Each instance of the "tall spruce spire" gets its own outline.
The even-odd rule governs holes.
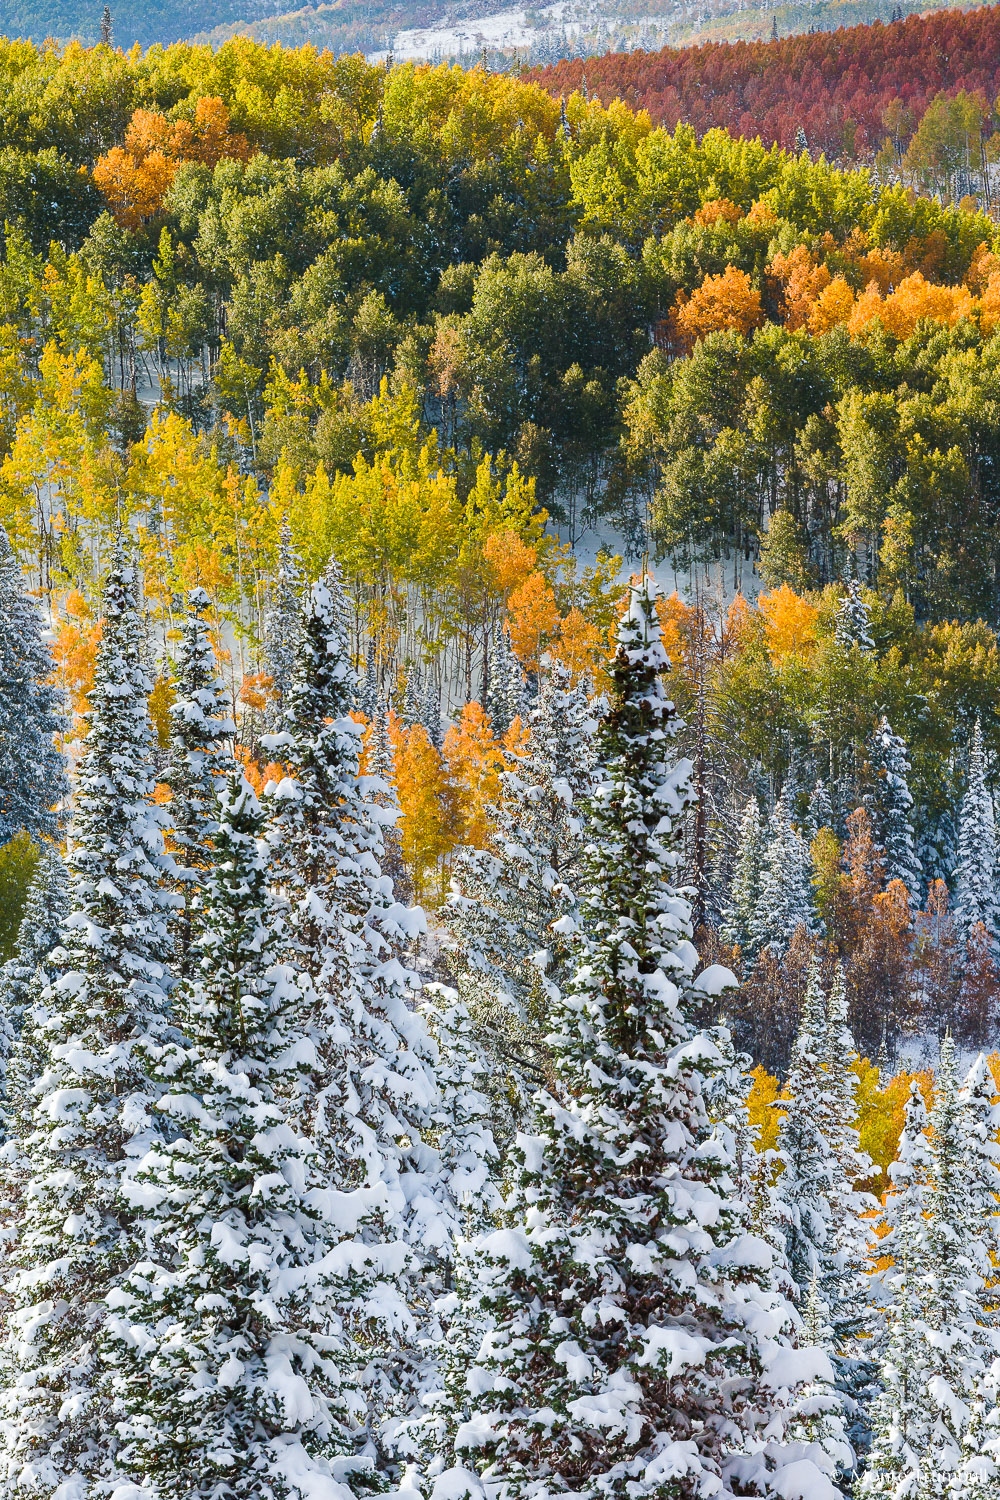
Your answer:
[[[679,723],[661,679],[668,664],[656,619],[654,587],[647,577],[633,589],[618,631],[609,707],[598,733],[598,774],[574,938],[575,970],[552,1008],[552,1086],[537,1097],[538,1134],[518,1140],[508,1227],[478,1241],[475,1295],[492,1328],[468,1377],[471,1416],[456,1438],[462,1466],[445,1494],[506,1491],[511,1494],[663,1496],[673,1485],[679,1494],[768,1493],[784,1461],[806,1464],[814,1496],[834,1497],[820,1446],[782,1445],[800,1380],[833,1373],[823,1354],[790,1349],[795,1314],[767,1282],[770,1250],[744,1236],[726,1140],[709,1122],[705,1099],[727,1064],[717,1045],[690,1019],[699,994],[733,981],[727,971],[710,970],[697,982],[688,902],[677,886],[680,825],[690,798],[689,763],[669,756]],[[768,1335],[761,1343],[759,1320],[766,1304]]]

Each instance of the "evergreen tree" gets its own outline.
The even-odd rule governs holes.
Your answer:
[[[855,646],[865,652],[874,652],[874,641],[871,634],[871,618],[869,608],[863,597],[858,581],[852,578],[845,584],[845,591],[838,604],[835,617],[835,637],[842,646],[848,647]]]
[[[764,833],[757,797],[751,797],[747,804],[740,826],[733,876],[728,899],[722,915],[720,933],[726,943],[739,947],[748,962],[752,962],[757,956],[754,945],[755,922],[765,850]]]
[[[41,618],[36,604],[25,592],[21,570],[4,530],[0,525],[0,845],[23,829],[33,835],[51,836],[59,825],[57,806],[69,791],[64,762],[53,737],[65,727],[60,693],[51,685],[54,663],[43,639]]]
[[[359,690],[358,699],[359,709],[370,723],[374,723],[379,713],[380,699],[376,661],[375,643],[371,639],[367,645],[365,671]]]
[[[412,727],[422,723],[424,690],[422,674],[418,666],[414,665],[407,674],[400,718],[407,727]]]
[[[997,1469],[996,1369],[1000,1351],[995,1276],[998,1174],[997,1113],[992,1076],[981,1057],[958,1090],[953,1046],[947,1037],[942,1046],[930,1121],[916,1082],[912,1085],[887,1212],[890,1234],[878,1247],[893,1258],[882,1278],[887,1293],[889,1330],[883,1376],[885,1392],[875,1406],[875,1437],[870,1464],[858,1491],[866,1500],[903,1494],[969,1500],[989,1492],[983,1487]]]
[[[421,721],[434,748],[440,750],[443,742],[441,705],[440,691],[436,685],[432,673],[428,672],[425,682],[421,712]]]
[[[374,779],[373,801],[383,810],[382,819],[383,852],[381,862],[382,871],[392,881],[392,888],[398,900],[407,900],[412,892],[411,877],[402,853],[402,840],[399,820],[401,813],[396,787],[396,776],[394,752],[388,729],[388,712],[380,707],[372,723],[368,744],[368,772]]]
[[[439,1352],[435,1386],[423,1398],[428,1413],[414,1422],[403,1436],[412,1458],[433,1454],[428,1473],[432,1478],[450,1460],[458,1427],[469,1417],[464,1375],[482,1342],[487,1327],[470,1289],[471,1262],[466,1248],[470,1239],[494,1226],[503,1204],[498,1184],[499,1154],[492,1129],[490,1096],[492,1059],[480,1044],[473,1018],[455,989],[431,983],[423,990],[421,1010],[439,1050],[438,1079],[440,1098],[434,1131],[443,1162],[450,1175],[457,1214],[447,1251],[453,1260],[442,1279],[445,1289],[435,1308]]]
[[[176,957],[178,974],[187,975],[192,905],[196,900],[216,828],[217,781],[232,762],[225,741],[236,735],[236,727],[230,716],[225,688],[218,677],[213,647],[204,616],[211,603],[203,588],[190,590],[178,664],[177,695],[171,709],[171,745],[162,777],[170,789],[168,817],[176,853],[175,866],[179,893],[183,904],[176,923]]]
[[[809,935],[817,934],[819,927],[811,881],[811,865],[808,847],[799,833],[791,826],[787,804],[782,795],[776,804],[769,821],[756,903],[748,933],[748,949],[756,954],[766,949],[779,958],[786,952],[793,936],[801,925]]]
[[[815,1298],[826,1332],[823,1344],[833,1356],[838,1382],[849,1398],[852,1411],[857,1412],[859,1393],[871,1377],[859,1338],[867,1327],[870,1237],[867,1221],[873,1203],[855,1185],[874,1171],[870,1159],[861,1151],[856,1123],[854,1043],[847,1024],[846,992],[842,970],[836,969],[828,998],[824,997],[818,960],[811,961],[801,1017],[781,1107],[786,1112],[779,1132],[778,1153],[783,1169],[775,1188],[780,1218],[784,1224],[787,1259],[797,1304],[804,1312],[810,1295]]]
[[[922,872],[916,852],[912,819],[913,799],[908,782],[910,767],[905,742],[894,734],[884,714],[867,742],[868,779],[865,804],[869,813],[875,838],[879,847],[886,880],[900,879],[907,888],[914,912],[919,907],[923,881]]]
[[[834,1115],[826,1064],[830,1049],[827,1037],[826,1005],[818,960],[811,960],[782,1108],[786,1111],[779,1132],[778,1150],[783,1169],[779,1184],[781,1208],[785,1228],[786,1256],[798,1306],[804,1308],[811,1286],[818,1286],[824,1321],[830,1318],[828,1274],[833,1245],[831,1199],[836,1181],[837,1166],[823,1128]]]
[[[218,801],[213,857],[196,920],[190,977],[176,990],[175,1005],[184,1036],[155,1050],[155,1070],[162,1089],[157,1108],[171,1124],[166,1139],[154,1145],[134,1173],[131,1198],[144,1213],[150,1251],[115,1292],[106,1353],[117,1383],[124,1462],[149,1497],[282,1500],[293,1491],[347,1496],[371,1489],[373,1462],[363,1456],[365,1279],[381,1271],[385,1299],[399,1258],[390,1247],[358,1252],[355,1227],[373,1216],[367,1187],[329,1194],[318,1151],[302,1131],[294,1100],[312,1053],[295,972],[279,962],[282,923],[270,894],[262,814],[251,786],[234,772]],[[351,1486],[335,1484],[329,1460]]]
[[[795,1321],[787,1303],[767,1288],[768,1247],[741,1234],[742,1215],[731,1195],[733,1164],[725,1136],[710,1126],[704,1098],[724,1060],[708,1035],[697,1033],[689,1019],[695,1000],[689,905],[673,884],[679,862],[678,830],[689,796],[687,762],[666,761],[678,724],[659,677],[667,665],[648,579],[634,589],[619,629],[610,707],[599,732],[599,784],[594,794],[579,917],[574,932],[576,971],[553,1003],[552,1090],[538,1096],[538,1135],[518,1139],[510,1228],[481,1238],[476,1254],[477,1297],[493,1323],[467,1381],[471,1414],[456,1443],[466,1468],[448,1476],[446,1494],[478,1493],[477,1466],[486,1494],[628,1496],[779,1492],[782,1461],[796,1462],[803,1495],[833,1496],[821,1447],[781,1443],[800,1382],[829,1366],[815,1350],[794,1355],[785,1338]],[[733,976],[709,970],[698,984],[712,994]]]
[[[822,1065],[825,1077],[824,1102],[821,1124],[834,1165],[832,1190],[829,1199],[833,1254],[829,1262],[824,1295],[838,1350],[858,1354],[857,1339],[867,1326],[869,1283],[868,1265],[872,1249],[871,1216],[875,1203],[870,1194],[859,1190],[857,1185],[874,1175],[874,1163],[861,1146],[857,1118],[857,1051],[848,1020],[848,1002],[843,968],[837,963],[828,992]]]
[[[815,784],[810,794],[806,825],[810,840],[823,828],[834,829],[835,815],[829,792],[821,778]]]
[[[954,920],[963,945],[975,923],[982,923],[995,947],[1000,937],[1000,895],[997,888],[997,835],[992,797],[986,779],[981,723],[977,718],[971,741],[966,788],[960,812],[955,882]]]
[[[165,853],[160,812],[151,802],[154,784],[148,692],[135,573],[119,549],[103,593],[103,626],[70,833],[71,911],[63,929],[57,976],[44,992],[44,1071],[36,1086],[33,1116],[14,1173],[22,1204],[11,1258],[18,1269],[8,1286],[11,1302],[0,1370],[0,1475],[10,1483],[33,1483],[44,1495],[70,1496],[111,1485],[118,1471],[113,1402],[103,1358],[108,1299],[141,1252],[142,1222],[123,1188],[130,1165],[156,1130],[150,1114],[157,1090],[146,1070],[144,1049],[165,1035],[169,944],[164,879],[172,874],[172,862]]]
[[[346,636],[346,611],[336,574],[312,586],[302,632],[301,650],[280,733],[267,738],[268,747],[292,770],[272,791],[269,835],[276,877],[289,907],[287,959],[304,973],[310,985],[308,1032],[315,1046],[315,1067],[302,1104],[307,1127],[319,1149],[332,1186],[338,1190],[362,1178],[382,1200],[380,1224],[359,1231],[359,1257],[371,1238],[399,1248],[399,1285],[414,1310],[428,1297],[434,1272],[455,1217],[448,1176],[431,1141],[437,1096],[433,1075],[436,1052],[421,1017],[410,1007],[416,980],[400,959],[401,951],[422,931],[422,914],[399,905],[382,867],[384,827],[393,825],[397,810],[384,803],[392,791],[376,777],[359,775],[362,727],[350,717],[357,687]],[[376,1425],[411,1404],[418,1365],[416,1324],[392,1317],[381,1328],[381,1347],[369,1379]],[[375,1306],[375,1280],[366,1294]]]
[[[543,663],[539,695],[527,718],[528,746],[501,774],[501,798],[494,810],[490,849],[465,848],[456,852],[447,913],[461,992],[494,1059],[493,1086],[500,1116],[508,1115],[511,1093],[519,1101],[507,1123],[509,1134],[544,1072],[544,1040],[551,987],[565,980],[566,946],[556,924],[573,911],[583,852],[583,804],[590,785],[593,718],[584,687],[572,685],[569,670],[547,657]]]
[[[62,926],[68,913],[68,880],[64,862],[55,846],[47,841],[42,847],[19,928],[15,951],[0,970],[0,1022],[3,1044],[1,1088],[5,1120],[5,1133],[12,1128],[12,1117],[21,1115],[28,1106],[27,1092],[37,1075],[38,1055],[37,1018],[32,1013],[38,998],[52,976],[51,956],[58,943]],[[11,1054],[16,1050],[19,1076],[8,1076]],[[33,1032],[31,1038],[20,1039],[26,1025]],[[30,1072],[23,1072],[30,1055]]]
[[[857,1486],[858,1500],[890,1500],[901,1494],[919,1495],[921,1461],[930,1446],[932,1425],[928,1409],[929,1368],[921,1292],[927,1264],[926,1217],[931,1169],[927,1111],[917,1081],[912,1082],[897,1158],[890,1171],[893,1188],[885,1207],[890,1236],[879,1247],[893,1260],[881,1277],[886,1323],[882,1337],[881,1388],[872,1412],[873,1439],[865,1470]]]
[[[497,625],[489,657],[489,672],[485,708],[496,736],[501,739],[517,716],[526,717],[525,687],[522,669],[512,647],[509,634],[502,625]]]
[[[265,634],[265,659],[272,686],[271,723],[279,724],[284,708],[286,695],[290,689],[298,652],[301,627],[303,575],[287,521],[283,522],[279,534],[278,564]]]
[[[921,1459],[925,1483],[935,1484],[962,1464],[970,1408],[1000,1350],[991,1250],[996,1250],[997,1196],[1000,1186],[996,1132],[1000,1114],[992,1104],[994,1085],[981,1058],[960,1091],[956,1074],[954,1045],[948,1036],[942,1044],[930,1125],[931,1174],[925,1235],[927,1251],[923,1288],[925,1360],[932,1375],[927,1387],[932,1438]]]

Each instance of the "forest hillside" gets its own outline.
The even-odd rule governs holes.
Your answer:
[[[838,1500],[984,1500],[1000,1486],[1000,1311],[997,1304],[1000,1096],[1000,232],[983,191],[920,193],[901,167],[847,166],[716,128],[656,125],[646,111],[478,68],[381,64],[235,39],[220,46],[0,45],[0,1500],[194,1500],[606,1500]]]
[[[996,128],[995,106],[1000,85],[1000,11],[992,6],[979,9],[941,11],[894,21],[817,30],[803,23],[796,34],[747,42],[722,42],[650,52],[637,51],[561,61],[535,75],[553,94],[572,93],[586,83],[591,95],[609,102],[617,97],[649,113],[653,122],[671,129],[682,121],[700,133],[714,127],[795,150],[801,143],[835,161],[870,161],[888,140],[900,160],[928,109],[940,96],[975,95],[982,103],[974,128],[964,121],[966,139],[950,148],[979,168],[980,130],[989,138]],[[951,122],[952,134],[964,122]],[[948,122],[937,120],[937,134]]]

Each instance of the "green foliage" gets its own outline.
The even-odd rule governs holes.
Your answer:
[[[12,956],[30,887],[39,858],[38,848],[28,834],[21,831],[0,848],[0,964]]]

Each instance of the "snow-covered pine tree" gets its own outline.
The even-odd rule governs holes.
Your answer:
[[[583,853],[583,805],[591,780],[594,719],[584,686],[573,684],[567,667],[548,657],[543,661],[538,699],[527,717],[528,745],[500,775],[501,797],[493,813],[494,831],[489,849],[464,848],[455,853],[447,916],[461,992],[494,1059],[492,1085],[501,1122],[509,1114],[501,1134],[510,1134],[544,1072],[543,1039],[547,1029],[548,988],[564,982],[567,956],[565,942],[554,926],[573,909]]]
[[[40,1041],[37,1030],[40,1017],[34,1014],[37,1000],[52,976],[50,958],[59,941],[61,929],[68,912],[69,894],[66,867],[57,847],[50,841],[43,842],[19,928],[14,954],[0,969],[0,1025],[3,1039],[2,1074],[0,1084],[3,1113],[3,1135],[18,1127],[11,1120],[30,1107],[28,1091],[38,1075]],[[16,1047],[16,1073],[8,1074],[12,1054]],[[26,1025],[33,1036],[21,1038]]]
[[[835,637],[840,644],[846,647],[855,646],[866,653],[874,650],[874,642],[871,632],[871,618],[868,606],[863,597],[859,583],[856,578],[851,578],[844,586],[845,591],[838,604],[835,616]]]
[[[811,865],[809,849],[799,832],[791,826],[787,804],[782,795],[776,803],[767,827],[756,904],[748,931],[748,946],[755,954],[767,949],[779,958],[783,956],[796,930],[801,926],[810,936],[818,933],[819,925],[811,882]]]
[[[714,1133],[705,1108],[706,1089],[724,1062],[712,1039],[689,1021],[696,986],[689,903],[675,885],[678,830],[689,796],[689,762],[666,759],[679,724],[660,680],[667,663],[656,618],[654,588],[648,578],[634,588],[618,631],[610,707],[599,732],[599,784],[591,802],[590,840],[575,937],[577,968],[553,1006],[552,1091],[538,1095],[538,1135],[518,1138],[509,1228],[482,1237],[475,1256],[480,1303],[494,1324],[467,1379],[472,1417],[457,1434],[462,1467],[441,1478],[438,1495],[618,1497],[780,1492],[783,1460],[797,1463],[801,1494],[834,1496],[821,1449],[782,1444],[783,1427],[801,1382],[830,1367],[817,1351],[792,1352],[784,1335],[795,1323],[787,1302],[766,1287],[768,1248],[742,1235],[724,1134]],[[733,977],[710,969],[699,983],[711,994]]]
[[[825,1066],[831,1050],[827,1038],[826,1004],[818,959],[811,959],[782,1107],[785,1113],[778,1134],[778,1155],[783,1167],[778,1185],[780,1210],[784,1225],[786,1255],[797,1305],[804,1309],[812,1285],[818,1287],[825,1322],[830,1320],[829,1270],[833,1252],[831,1199],[838,1169],[823,1129],[833,1118],[832,1082]]]
[[[866,1327],[870,1291],[869,1262],[874,1242],[871,1227],[871,1213],[876,1205],[871,1195],[858,1189],[857,1184],[871,1177],[875,1169],[870,1156],[861,1148],[857,1117],[857,1051],[849,1023],[845,977],[842,965],[836,964],[827,997],[822,1065],[825,1076],[822,1128],[835,1166],[829,1202],[833,1252],[828,1266],[824,1295],[838,1350],[849,1357],[859,1352],[856,1340]]]
[[[482,1231],[499,1213],[502,1203],[497,1183],[498,1151],[492,1134],[488,1094],[491,1060],[479,1042],[470,1012],[455,989],[433,982],[422,989],[420,1009],[438,1051],[436,1071],[439,1095],[434,1114],[434,1134],[443,1163],[450,1174],[453,1200],[458,1212],[453,1239]]]
[[[806,827],[811,841],[821,828],[834,828],[835,815],[831,799],[825,784],[821,778],[815,784],[809,798]]]
[[[401,1259],[398,1249],[360,1248],[356,1232],[378,1209],[369,1187],[338,1181],[330,1192],[317,1148],[303,1133],[295,1100],[312,1058],[297,974],[280,962],[281,914],[270,895],[263,816],[252,788],[237,770],[221,785],[212,857],[194,924],[190,974],[175,990],[175,1010],[184,1037],[155,1049],[154,1068],[162,1090],[157,1106],[170,1127],[137,1167],[128,1188],[135,1211],[144,1217],[149,1253],[113,1292],[105,1353],[117,1390],[123,1466],[151,1500],[210,1495],[216,1500],[283,1500],[295,1494],[350,1497],[377,1487],[373,1458],[365,1455],[366,1301],[377,1277],[386,1303]]]
[[[821,1125],[833,1166],[832,1188],[828,1198],[830,1235],[827,1247],[822,1292],[829,1340],[825,1345],[833,1361],[837,1387],[845,1401],[851,1440],[858,1452],[867,1447],[870,1434],[868,1414],[877,1380],[877,1367],[871,1352],[872,1295],[871,1260],[874,1244],[872,1217],[877,1204],[873,1196],[857,1185],[874,1175],[875,1167],[867,1152],[862,1149],[858,1124],[856,1047],[849,1023],[845,976],[841,964],[835,966],[827,997],[823,1063],[825,1079]]]
[[[759,804],[756,797],[751,797],[747,803],[740,825],[733,875],[727,902],[723,911],[720,933],[726,943],[739,947],[748,962],[752,963],[757,956],[751,935],[754,931],[765,846],[764,833]]]
[[[411,727],[422,723],[423,705],[423,678],[419,665],[414,665],[407,672],[400,717],[406,726]]]
[[[996,1248],[997,1194],[1000,1188],[996,1134],[1000,1113],[992,1104],[993,1082],[981,1057],[961,1091],[958,1085],[954,1044],[948,1036],[942,1043],[930,1121],[931,1174],[927,1198],[926,1265],[923,1283],[925,1362],[931,1374],[927,1392],[933,1433],[921,1465],[926,1490],[961,1466],[966,1450],[966,1433],[971,1405],[982,1390],[987,1372],[1000,1353],[1000,1330],[990,1251]]]
[[[434,748],[440,750],[443,742],[441,702],[440,690],[435,682],[433,673],[429,670],[425,680],[421,716],[421,721]]]
[[[492,1129],[491,1088],[492,1058],[480,1043],[472,1016],[455,989],[435,983],[424,986],[420,1007],[440,1053],[437,1071],[440,1099],[435,1121],[435,1141],[451,1180],[457,1214],[450,1251],[454,1257],[435,1309],[438,1350],[436,1387],[423,1398],[428,1412],[410,1426],[403,1440],[414,1459],[422,1455],[428,1477],[432,1478],[451,1461],[457,1427],[468,1418],[465,1372],[479,1348],[486,1330],[482,1313],[470,1291],[472,1268],[467,1246],[474,1237],[495,1226],[502,1208],[499,1180],[499,1154]]]
[[[867,785],[864,802],[871,819],[874,836],[879,847],[886,880],[900,879],[909,893],[912,911],[918,910],[922,892],[923,876],[915,845],[915,838],[912,820],[913,798],[908,785],[910,766],[905,742],[892,730],[884,714],[867,742]]]
[[[960,1150],[960,1160],[965,1180],[963,1198],[966,1212],[976,1240],[971,1257],[979,1271],[975,1294],[979,1302],[976,1321],[981,1330],[991,1330],[991,1337],[996,1340],[1000,1310],[1000,1292],[996,1287],[991,1269],[1000,1259],[1000,1147],[996,1136],[1000,1124],[1000,1105],[993,1103],[997,1092],[992,1070],[981,1053],[972,1064],[963,1082],[959,1097],[963,1141]]]
[[[1000,941],[1000,896],[997,877],[997,833],[992,795],[987,785],[981,723],[977,718],[971,739],[966,787],[961,805],[955,878],[954,918],[957,930],[964,944],[975,923],[983,923],[994,946]]]
[[[0,845],[23,829],[33,835],[51,836],[59,825],[57,806],[69,791],[64,761],[53,737],[65,727],[60,692],[52,686],[53,662],[43,638],[42,621],[36,604],[26,593],[20,565],[11,548],[5,530],[0,525]]]
[[[516,717],[525,717],[527,708],[523,672],[512,646],[509,634],[502,624],[498,624],[495,630],[489,657],[488,687],[484,706],[496,737],[503,737]]]
[[[177,975],[187,975],[193,904],[198,898],[200,883],[209,861],[211,842],[216,829],[218,779],[233,762],[227,743],[236,733],[224,686],[218,676],[215,656],[205,615],[211,603],[208,594],[200,587],[189,591],[177,668],[177,694],[171,709],[171,742],[162,778],[171,791],[167,815],[174,847],[177,888],[182,904],[175,921],[175,956]]]
[[[373,801],[387,813],[392,821],[383,818],[383,851],[381,861],[382,873],[391,879],[393,892],[398,900],[405,901],[412,892],[411,878],[403,857],[401,831],[399,826],[400,808],[395,782],[395,760],[388,727],[388,711],[382,704],[377,704],[368,739],[367,771],[374,780]]]
[[[161,811],[153,805],[153,759],[136,577],[119,544],[103,594],[103,634],[98,648],[85,749],[79,769],[70,842],[71,910],[63,929],[56,977],[43,993],[45,1070],[35,1086],[35,1112],[16,1165],[22,1206],[11,1256],[16,1271],[8,1285],[7,1335],[0,1352],[0,1493],[30,1483],[43,1495],[74,1496],[111,1489],[118,1470],[113,1398],[103,1360],[107,1298],[141,1253],[142,1221],[123,1194],[123,1179],[155,1130],[150,1111],[157,1091],[145,1070],[143,1048],[163,1036],[166,1026],[169,938],[164,880],[172,874],[172,860],[165,854]]]
[[[889,1172],[894,1187],[885,1204],[889,1235],[880,1248],[893,1262],[880,1276],[886,1326],[876,1331],[881,1360],[881,1389],[872,1410],[873,1439],[864,1472],[856,1488],[858,1500],[890,1500],[907,1493],[920,1497],[920,1462],[930,1446],[933,1425],[928,1403],[928,1385],[932,1372],[927,1361],[927,1345],[922,1296],[928,1263],[926,1219],[931,1168],[927,1110],[917,1081],[912,1082],[897,1157]]]
[[[422,914],[399,904],[381,867],[384,827],[393,825],[397,810],[384,803],[391,790],[376,777],[359,774],[362,727],[350,717],[356,686],[345,629],[347,613],[336,576],[329,576],[311,587],[296,669],[281,730],[265,742],[292,773],[271,790],[270,838],[276,878],[289,907],[287,959],[303,971],[311,986],[309,1033],[316,1048],[316,1068],[301,1107],[335,1189],[363,1181],[384,1196],[381,1226],[359,1233],[359,1257],[372,1237],[411,1250],[399,1269],[399,1285],[415,1310],[433,1294],[433,1277],[447,1249],[454,1213],[447,1173],[430,1141],[438,1095],[433,1073],[437,1053],[421,1017],[410,1006],[417,979],[401,962],[400,954],[423,928]],[[411,1403],[416,1328],[390,1319],[380,1331],[380,1349],[370,1373],[374,1423]]]
[[[374,722],[380,710],[380,699],[375,644],[374,640],[369,640],[366,652],[365,671],[359,687],[358,696],[358,707],[370,724]]]
[[[285,697],[290,687],[298,653],[302,608],[303,575],[288,523],[284,521],[281,526],[279,536],[278,564],[265,632],[264,649],[265,662],[271,681],[272,702],[269,717],[273,724],[279,723],[284,709]]]

